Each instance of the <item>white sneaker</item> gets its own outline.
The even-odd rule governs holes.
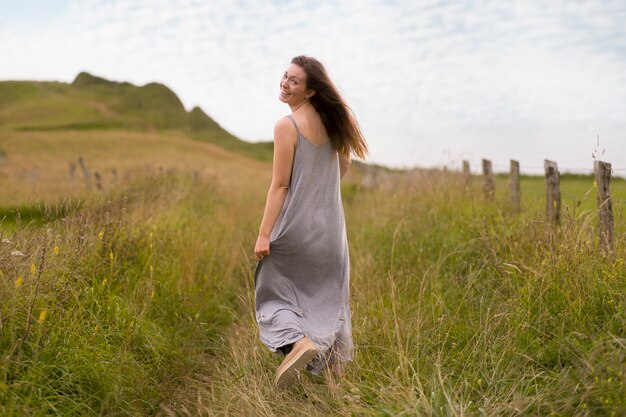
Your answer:
[[[295,344],[292,350],[285,358],[281,364],[277,369],[274,382],[278,388],[284,388],[290,385],[298,379],[301,371],[305,368],[310,361],[316,356],[318,352],[315,346],[311,340],[305,336],[297,342]]]

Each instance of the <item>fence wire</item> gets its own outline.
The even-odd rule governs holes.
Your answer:
[[[559,172],[563,173],[582,174],[587,174],[591,175],[595,172],[593,168],[573,167],[566,167],[558,165],[557,161],[557,165]],[[546,168],[544,166],[534,165],[524,165],[520,164],[519,168],[521,173],[528,172],[528,170],[533,170],[542,171]],[[510,169],[510,164],[494,163],[492,161],[492,167],[501,171]],[[612,166],[611,171],[612,173],[621,172],[626,172],[626,168],[613,168]],[[538,172],[537,175],[541,175]]]

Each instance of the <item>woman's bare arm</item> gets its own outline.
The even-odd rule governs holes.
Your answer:
[[[344,178],[343,177],[350,167],[352,163],[350,155],[346,156],[340,153],[339,155],[340,169],[340,178]]]
[[[296,139],[296,132],[291,122],[286,118],[282,118],[276,124],[274,130],[274,155],[272,181],[268,191],[264,213],[254,251],[257,261],[270,254],[269,241],[269,237],[282,208],[290,185],[291,175]]]

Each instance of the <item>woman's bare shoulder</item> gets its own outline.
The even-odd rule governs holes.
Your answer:
[[[274,127],[276,129],[283,129],[290,128],[294,130],[295,131],[296,130],[291,120],[289,120],[288,116],[283,116],[276,121]]]
[[[274,128],[274,141],[287,140],[291,142],[295,142],[297,138],[297,131],[294,125],[290,119],[286,116],[279,118],[275,123]]]

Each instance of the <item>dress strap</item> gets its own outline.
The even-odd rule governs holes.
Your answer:
[[[297,124],[295,120],[292,115],[287,115],[286,117],[290,119],[297,131],[298,135],[301,135],[301,133]]]

